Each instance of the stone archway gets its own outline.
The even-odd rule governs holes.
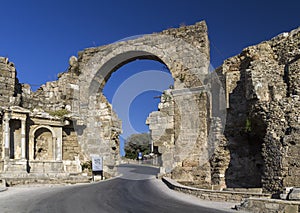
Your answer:
[[[55,141],[55,134],[53,130],[46,126],[39,126],[32,132],[33,138],[33,143],[31,149],[32,153],[31,155],[33,160],[37,160],[41,161],[46,160],[55,160],[55,154],[56,156],[55,149]]]
[[[200,22],[195,25],[184,27],[177,29],[171,29],[155,34],[142,36],[132,40],[123,41],[100,47],[87,49],[79,53],[78,61],[79,75],[78,89],[75,98],[73,109],[77,115],[76,124],[78,135],[78,139],[84,153],[87,158],[93,155],[101,155],[104,160],[104,170],[109,171],[115,166],[119,157],[117,152],[111,148],[116,146],[112,141],[113,135],[120,130],[120,124],[110,105],[102,93],[102,89],[112,73],[125,64],[137,59],[150,59],[158,61],[166,65],[169,69],[174,79],[174,91],[172,91],[173,117],[170,118],[172,121],[169,128],[173,130],[168,136],[170,146],[166,146],[168,150],[166,155],[169,160],[167,167],[170,170],[178,165],[188,158],[199,163],[199,153],[203,147],[199,146],[200,141],[206,145],[210,111],[207,107],[209,98],[206,93],[204,85],[204,80],[207,76],[209,72],[209,49],[207,32],[207,28],[205,22]],[[184,152],[180,153],[183,146],[191,143],[192,153]],[[190,112],[195,112],[198,116],[191,116]],[[176,147],[175,143],[181,145]]]

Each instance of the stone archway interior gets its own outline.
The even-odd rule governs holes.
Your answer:
[[[34,159],[37,160],[52,160],[53,158],[53,148],[52,135],[51,131],[46,128],[40,128],[35,132],[34,139]]]

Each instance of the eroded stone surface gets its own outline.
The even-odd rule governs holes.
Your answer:
[[[269,41],[244,49],[240,55],[227,59],[221,67],[216,70],[222,80],[226,93],[228,109],[225,136],[228,141],[224,151],[229,150],[230,154],[230,161],[229,165],[223,164],[226,169],[226,184],[230,186],[242,186],[246,187],[261,186],[268,191],[277,192],[284,189],[282,187],[296,186],[300,184],[299,171],[299,155],[300,151],[299,132],[300,128],[299,115],[299,76],[300,34],[299,28],[289,33],[282,34]]]
[[[295,200],[300,201],[300,188],[293,188],[290,192],[288,196],[288,199],[291,200]]]

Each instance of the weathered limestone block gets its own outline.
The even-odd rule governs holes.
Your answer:
[[[74,160],[79,157],[80,157],[81,160],[83,160],[82,151],[81,153],[81,148],[78,143],[77,136],[77,135],[74,129],[72,128],[64,128],[63,135],[63,152],[62,159],[65,160]]]
[[[16,105],[16,103],[19,104],[20,100],[20,96],[17,95],[20,94],[20,87],[18,79],[16,77],[16,70],[13,63],[9,62],[8,58],[0,57],[0,106],[3,107],[7,107],[11,105]]]
[[[22,174],[26,173],[27,162],[25,160],[23,161],[10,160],[5,164],[7,165],[4,165],[3,171],[14,174],[20,174],[20,173]]]
[[[211,150],[209,150],[210,161],[211,171],[211,183],[214,189],[219,188],[217,189],[221,189],[226,188],[226,184],[225,175],[227,169],[230,161],[230,154],[229,150],[227,146],[228,141],[227,140],[222,133],[221,123],[220,119],[215,119],[214,121],[213,119],[214,124],[212,126],[212,130],[213,128],[214,132],[209,139],[209,140],[212,145]]]
[[[154,145],[158,147],[158,151],[162,154],[162,166],[164,171],[167,172],[171,171],[174,166],[174,155],[173,151],[174,147],[174,116],[173,118],[174,112],[174,104],[172,96],[169,91],[165,91],[161,97],[161,102],[159,105],[159,111],[152,112],[147,119],[146,124],[148,123],[151,134],[151,139]]]
[[[288,92],[290,96],[293,95],[300,95],[300,82],[299,78],[300,74],[300,58],[298,57],[297,57],[289,63],[286,67],[285,70],[288,76],[288,80],[287,84],[288,88]]]
[[[288,199],[291,200],[295,200],[300,201],[300,188],[293,188],[290,192],[288,196]]]
[[[211,187],[210,165],[208,163],[203,165],[199,166],[199,162],[197,165],[195,163],[193,166],[189,167],[187,165],[183,166],[179,166],[173,169],[171,173],[171,178],[179,182],[197,187],[210,189]]]
[[[22,85],[22,89],[25,91],[22,94],[22,98],[23,102],[22,103],[23,107],[27,108],[32,109],[36,108],[41,109],[48,111],[58,111],[64,109],[71,111],[72,109],[74,95],[74,91],[78,91],[78,68],[76,62],[76,57],[70,57],[70,63],[69,68],[67,72],[58,74],[58,81],[48,82],[40,87],[36,92],[32,92],[29,85]]]
[[[190,90],[189,89],[169,90],[165,91],[161,97],[161,102],[159,105],[159,111],[151,113],[146,121],[151,131],[151,136],[154,144],[162,155],[162,170],[166,173],[171,173],[172,178],[185,182],[193,182],[206,187],[209,185],[211,177],[210,176],[210,172],[207,141],[207,96],[204,88],[197,88]]]
[[[74,162],[74,160],[64,160],[63,163],[64,167],[64,171],[68,173],[80,173],[82,172],[82,168],[80,162],[81,161],[77,158],[76,157]]]
[[[277,213],[297,213],[299,209],[299,205],[300,203],[296,201],[284,201],[276,199],[256,198],[249,198],[244,201],[243,201],[241,205],[236,207],[239,210],[243,210],[253,212],[262,213],[266,212]]]

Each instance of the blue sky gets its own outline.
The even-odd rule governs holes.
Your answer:
[[[264,1],[254,0],[250,1],[232,0],[207,1],[191,0],[182,1],[172,0],[150,0],[131,0],[127,1],[105,0],[74,0],[70,1],[64,0],[0,0],[0,18],[1,22],[0,33],[0,56],[8,57],[16,66],[20,82],[35,85],[40,85],[48,81],[56,80],[57,74],[66,70],[68,66],[68,59],[79,51],[89,47],[107,44],[132,36],[157,32],[172,27],[178,27],[182,24],[190,25],[202,20],[206,20],[208,26],[211,45],[211,64],[215,67],[219,66],[225,58],[238,54],[245,47],[267,40],[280,33],[289,31],[300,26],[300,0],[273,1],[268,0]],[[129,111],[134,112],[130,118],[135,125],[140,129],[142,121],[136,121],[142,116],[140,112],[145,111],[151,111],[152,107],[157,105],[157,100],[152,97],[155,93],[148,92],[136,99]],[[138,64],[139,62],[126,67],[134,73],[151,69],[160,70],[159,65],[155,63]],[[128,75],[124,77],[116,75],[117,82],[111,83],[116,85],[129,76],[129,72],[125,71]],[[142,104],[151,99],[154,103]],[[148,130],[144,127],[138,131]]]

